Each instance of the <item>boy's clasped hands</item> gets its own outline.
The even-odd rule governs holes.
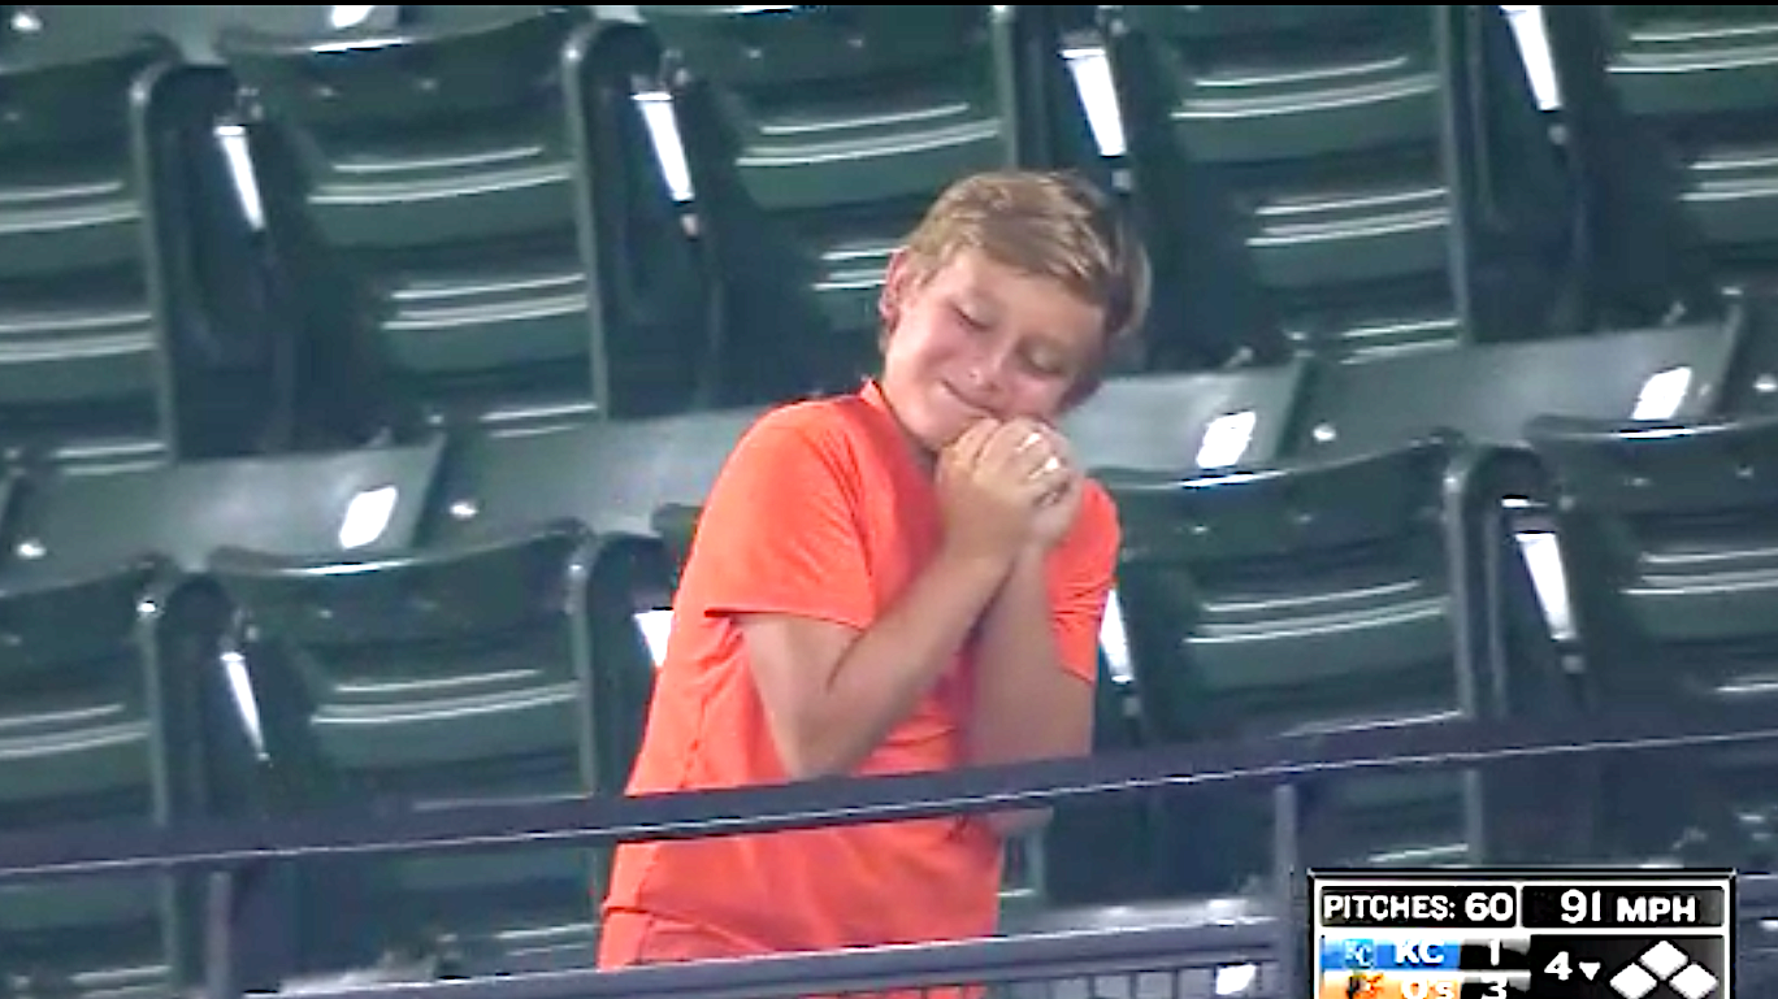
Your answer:
[[[1067,440],[1057,429],[1037,420],[1018,418],[1006,420],[983,419],[974,423],[940,453],[935,479],[946,524],[946,544],[961,553],[995,557],[1016,557],[1029,551],[1045,553],[1067,534],[1079,509],[1083,480]]]

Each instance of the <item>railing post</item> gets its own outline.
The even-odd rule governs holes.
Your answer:
[[[242,999],[248,988],[277,987],[278,982],[250,982],[250,973],[246,966],[248,956],[257,952],[255,948],[244,945],[254,941],[254,934],[265,930],[264,920],[253,917],[263,911],[266,900],[268,860],[252,860],[232,868],[213,871],[206,878],[203,932],[205,999]],[[275,979],[282,969],[266,969]]]

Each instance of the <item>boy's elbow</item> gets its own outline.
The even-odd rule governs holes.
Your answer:
[[[800,781],[847,775],[858,765],[856,754],[815,732],[783,733],[775,739],[781,764],[788,781]]]
[[[789,781],[797,782],[841,775],[844,771],[835,762],[815,755],[795,752],[781,754],[785,776]]]

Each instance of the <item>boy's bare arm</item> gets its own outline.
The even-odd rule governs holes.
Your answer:
[[[1019,558],[985,613],[977,653],[976,682],[969,736],[970,763],[977,765],[992,765],[1084,754],[1090,750],[1092,733],[1092,686],[1071,672],[1062,664],[1052,628],[1052,613],[1041,552],[1033,550]],[[991,814],[988,821],[1005,836],[1041,822],[1048,814],[1043,810]]]
[[[1055,485],[1040,475],[1038,452],[1020,448],[1025,428],[981,420],[940,455],[935,480],[946,533],[938,553],[900,597],[866,630],[784,614],[753,614],[741,620],[751,667],[783,763],[793,779],[847,772],[856,767],[908,713],[959,651],[1025,546],[1037,500]]]
[[[833,622],[783,614],[751,614],[740,619],[750,665],[776,746],[792,780],[850,772],[873,750],[945,670],[1006,575],[1006,562],[994,558],[946,551],[926,567],[893,607],[864,632]]]

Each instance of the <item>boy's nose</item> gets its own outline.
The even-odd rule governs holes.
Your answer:
[[[1005,382],[1004,374],[1006,366],[1006,357],[997,353],[985,353],[971,360],[967,367],[968,382],[972,390],[988,400],[997,401]]]

